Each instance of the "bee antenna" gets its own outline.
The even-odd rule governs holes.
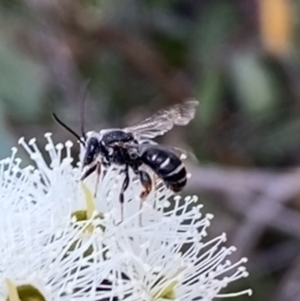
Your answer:
[[[85,144],[81,137],[73,130],[62,121],[61,121],[55,113],[52,114],[52,115],[55,121],[61,126],[69,132],[78,139],[80,143],[84,146],[85,146]]]
[[[87,96],[88,87],[91,81],[90,79],[86,81],[82,90],[83,95],[80,108],[80,128],[83,139],[86,140],[86,134],[84,125],[85,109],[85,103]]]

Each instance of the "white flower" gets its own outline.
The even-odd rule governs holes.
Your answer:
[[[227,297],[245,294],[251,294],[251,289],[236,293],[220,294],[221,289],[226,287],[229,283],[248,276],[245,267],[240,266],[246,262],[245,258],[233,264],[226,258],[235,251],[234,247],[227,248],[221,245],[227,240],[225,234],[210,240],[205,241],[207,227],[210,225],[211,215],[201,216],[199,212],[199,207],[189,208],[198,199],[188,197],[179,205],[181,199],[177,198],[175,207],[167,213],[163,223],[159,221],[161,217],[157,214],[157,228],[153,224],[151,232],[140,229],[132,230],[129,234],[126,229],[121,228],[115,233],[113,242],[110,247],[110,254],[112,258],[121,252],[123,256],[122,262],[112,273],[110,279],[113,283],[116,275],[127,275],[123,278],[124,294],[121,299],[128,301],[134,301],[143,300],[147,301],[160,300],[211,300],[216,297]]]
[[[20,168],[21,161],[15,158],[15,149],[12,157],[4,164],[10,164],[9,172],[2,172],[0,163],[0,182],[5,182],[8,175],[12,177],[11,184],[0,185],[0,197],[5,200],[0,208],[7,215],[1,223],[0,240],[1,255],[0,294],[5,300],[10,281],[17,287],[27,284],[34,286],[44,295],[47,301],[54,300],[129,300],[208,300],[223,296],[221,290],[234,281],[247,276],[245,268],[240,266],[247,260],[243,259],[236,263],[231,263],[227,258],[235,249],[234,247],[224,248],[225,234],[210,240],[204,240],[213,215],[208,214],[204,216],[200,211],[197,197],[187,197],[183,199],[178,196],[172,198],[172,194],[160,180],[141,207],[139,197],[142,187],[131,172],[129,189],[125,193],[123,220],[121,224],[121,206],[119,202],[119,194],[123,179],[116,167],[110,168],[101,178],[96,199],[92,197],[96,185],[94,174],[85,181],[88,188],[82,187],[78,181],[81,172],[80,165],[72,166],[73,160],[71,153],[72,142],[54,144],[51,138],[51,134],[47,133],[46,157],[41,152],[32,138],[27,144],[23,138],[19,142],[28,153],[36,168]],[[250,289],[242,292],[225,295],[230,296],[251,293]],[[22,178],[20,190],[15,183]],[[27,264],[22,263],[26,257],[30,259]],[[12,198],[6,198],[7,194],[12,194]]]
[[[0,162],[0,210],[1,214],[0,227],[0,300],[21,301],[29,294],[33,300],[61,301],[66,300],[98,300],[108,297],[112,294],[103,290],[99,290],[100,284],[105,283],[108,288],[107,278],[111,270],[112,260],[104,259],[104,255],[108,247],[99,244],[95,245],[102,233],[101,220],[93,214],[82,221],[77,221],[71,217],[71,212],[61,220],[56,216],[59,211],[59,203],[52,200],[49,191],[51,187],[50,183],[41,182],[41,170],[35,170],[31,167],[20,168],[21,160],[15,157],[16,149],[13,149],[12,156]],[[116,264],[117,260],[112,263]]]
[[[62,300],[94,300],[105,297],[108,293],[95,290],[106,278],[111,270],[111,261],[103,259],[104,246],[101,250],[91,248],[98,235],[97,220],[92,218],[81,222],[70,222],[61,223],[59,228],[51,225],[51,221],[56,220],[50,211],[39,211],[38,199],[34,199],[37,203],[17,211],[14,205],[10,210],[8,206],[0,206],[1,213],[0,230],[0,299],[12,301],[13,287],[17,290],[22,301],[25,294],[30,295],[35,300],[57,301]]]
[[[1,222],[1,229],[6,232],[1,235],[0,258],[0,300],[7,300],[9,293],[7,285],[7,280],[13,283],[16,288],[20,292],[26,288],[27,294],[32,294],[33,300],[41,300],[31,291],[34,289],[38,290],[45,300],[49,301],[62,300],[94,300],[99,297],[105,296],[104,292],[97,292],[94,288],[104,281],[111,269],[109,260],[98,260],[95,264],[94,260],[97,256],[97,251],[90,249],[92,234],[87,241],[79,238],[84,235],[83,230],[76,227],[68,225],[60,232],[52,233],[52,238],[47,235],[51,233],[36,231],[30,221],[32,217],[26,214],[13,215],[6,219],[5,223]],[[17,222],[19,228],[13,225],[16,221],[16,217],[22,220]]]

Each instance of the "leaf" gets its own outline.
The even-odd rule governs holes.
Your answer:
[[[231,62],[230,68],[231,86],[235,93],[242,110],[246,113],[252,115],[259,113],[264,113],[277,107],[280,101],[280,95],[279,84],[277,84],[274,77],[259,58],[258,56],[248,52],[246,53],[239,53],[234,56]]]
[[[19,54],[6,46],[2,43],[0,43],[0,98],[5,101],[8,111],[16,118],[21,119],[29,119],[38,114],[41,110],[43,90],[43,83],[42,68],[38,65],[24,58]]]
[[[215,68],[204,74],[206,75],[199,84],[197,89],[196,98],[200,100],[200,110],[201,120],[204,124],[209,125],[213,123],[217,118],[222,108],[221,97],[223,90],[221,75],[219,71]]]
[[[195,33],[191,37],[191,43],[196,61],[199,61],[206,69],[210,69],[212,65],[216,65],[223,52],[224,44],[238,29],[238,19],[239,15],[236,9],[236,6],[232,2],[218,1],[209,6],[199,19],[200,21],[196,25]]]

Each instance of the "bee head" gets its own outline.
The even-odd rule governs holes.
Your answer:
[[[99,140],[95,137],[91,137],[89,138],[88,138],[85,144],[86,146],[85,152],[83,160],[83,166],[85,166],[89,165],[94,162],[99,154],[100,149],[99,144]]]

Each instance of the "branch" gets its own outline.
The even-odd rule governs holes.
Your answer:
[[[300,214],[294,210],[285,208],[285,204],[300,193],[300,174],[298,170],[292,170],[284,172],[276,172],[256,169],[258,170],[237,169],[216,167],[201,167],[192,171],[192,176],[188,183],[188,189],[196,191],[201,191],[206,194],[212,195],[217,193],[228,204],[232,210],[246,216],[246,221],[238,229],[233,242],[238,248],[239,253],[244,254],[249,253],[256,244],[258,240],[261,236],[266,226],[270,226],[276,229],[291,234],[295,237],[300,238]]]

